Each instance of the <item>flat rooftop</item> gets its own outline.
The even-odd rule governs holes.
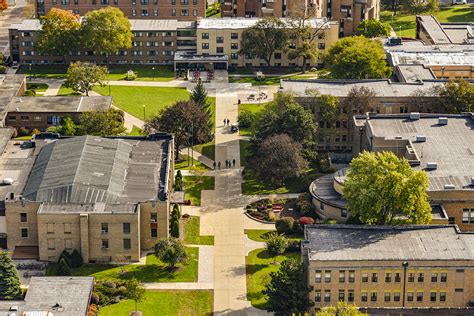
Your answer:
[[[444,184],[454,184],[456,189],[474,189],[470,184],[474,174],[474,122],[472,114],[458,115],[422,114],[420,120],[410,120],[409,115],[373,115],[365,123],[369,133],[375,137],[379,137],[387,139],[394,139],[399,136],[403,139],[410,141],[421,164],[414,169],[425,169],[428,162],[436,162],[438,166],[436,170],[426,170],[429,177],[429,190],[444,190]],[[438,125],[438,117],[448,117],[448,125]],[[416,143],[415,138],[420,135],[425,136],[427,141]]]
[[[171,136],[163,134],[160,138],[154,134],[150,137],[108,138],[93,136],[83,136],[59,139],[48,143],[42,147],[36,158],[23,191],[23,196],[26,200],[46,202],[55,204],[70,203],[92,203],[103,202],[108,204],[125,203],[132,203],[151,200],[164,200],[167,190],[167,171],[169,167]]]
[[[412,65],[397,65],[395,71],[401,82],[418,82],[428,80],[435,80],[436,78],[434,74],[429,67],[424,66],[426,65],[410,64]]]
[[[421,64],[431,66],[439,65],[454,66],[454,65],[461,66],[465,65],[470,66],[474,64],[474,51],[467,50],[465,51],[460,50],[456,51],[447,51],[439,50],[437,51],[393,51],[389,52],[389,63],[394,66],[401,64]]]
[[[7,107],[7,106],[12,98],[17,95],[21,86],[25,79],[25,75],[0,75],[0,114],[2,120]]]
[[[302,245],[307,250],[310,261],[345,261],[378,260],[474,260],[474,234],[460,234],[455,225],[431,225],[409,226],[374,226],[352,225],[305,225],[305,239]]]
[[[471,32],[474,25],[474,21],[471,23],[440,23],[434,16],[430,15],[422,15],[417,17],[417,21],[426,32],[432,40],[434,44],[438,45],[451,44],[467,44],[472,36]]]
[[[245,18],[239,17],[237,18],[205,18],[198,20],[197,25],[197,29],[243,29],[254,26],[262,18]],[[338,24],[334,21],[329,21],[323,18],[318,19],[312,19],[307,21],[307,25],[315,28],[320,27],[325,24],[327,28],[332,24]],[[285,18],[280,19],[286,24],[289,20]]]
[[[289,80],[283,79],[280,84],[284,92],[289,92],[293,93],[297,96],[303,97],[308,95],[307,91],[311,90],[315,90],[322,94],[328,94],[339,97],[346,97],[352,88],[358,86],[362,86],[373,90],[377,96],[384,97],[408,97],[420,91],[428,90],[443,83],[435,80],[431,81],[415,82],[393,82],[388,79],[349,80],[327,80],[323,79],[305,80]]]
[[[72,112],[106,111],[112,106],[112,97],[108,96],[72,96],[74,97],[66,96],[65,97],[59,96],[45,96],[43,97],[13,97],[7,107],[7,112]]]

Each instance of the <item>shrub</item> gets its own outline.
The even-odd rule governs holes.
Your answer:
[[[103,285],[111,289],[115,289],[117,286],[115,282],[109,280],[104,282],[103,281]]]
[[[72,267],[70,254],[66,250],[62,250],[64,251],[60,254],[58,261],[58,264],[60,260],[61,262],[61,259],[64,259],[70,268],[71,267]]]
[[[27,90],[24,92],[24,96],[36,96],[36,94],[35,90],[33,90],[29,89],[31,90]]]
[[[29,129],[28,129],[25,127],[21,127],[19,131],[19,136],[28,136],[30,134]]]
[[[293,232],[294,224],[295,222],[293,218],[289,217],[282,217],[282,218],[276,221],[275,225],[276,229],[279,234],[289,234]]]
[[[6,73],[6,67],[4,65],[0,65],[0,74],[2,74]]]
[[[92,304],[98,304],[100,300],[99,295],[97,293],[93,292],[91,295],[90,302]]]
[[[31,132],[31,135],[35,135],[40,134],[40,131],[39,130],[35,128],[35,130],[34,128]]]
[[[313,224],[315,223],[314,219],[310,217],[303,217],[299,218],[299,221],[298,221],[300,225],[304,225]]]
[[[71,261],[71,265],[73,268],[77,268],[82,266],[83,264],[83,259],[80,253],[75,249],[74,249],[70,256]]]
[[[126,76],[125,79],[125,80],[130,81],[132,81],[136,79],[137,77],[137,76],[133,71],[129,71]]]
[[[108,296],[103,293],[99,291],[97,293],[99,300],[99,305],[104,306],[109,304],[110,302],[110,300]]]
[[[59,261],[59,263],[56,270],[56,274],[62,276],[68,276],[72,274],[70,265],[68,263],[64,257],[61,257]]]
[[[256,119],[256,115],[250,111],[248,110],[243,110],[239,112],[238,119],[237,119],[239,127],[247,128],[252,126]]]
[[[17,129],[15,128],[13,128],[12,131],[12,138],[16,138],[18,135]]]
[[[313,209],[312,198],[310,194],[308,193],[304,193],[299,195],[297,200],[296,203],[296,208],[300,214],[301,215],[305,215],[312,211]]]
[[[292,239],[288,241],[287,251],[299,251],[301,248],[301,241],[299,240]]]

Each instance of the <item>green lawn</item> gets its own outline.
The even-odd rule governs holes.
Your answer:
[[[244,231],[246,235],[247,233],[248,238],[255,241],[261,242],[265,242],[267,235],[271,233],[276,231],[274,230],[261,230],[247,229]],[[302,240],[304,236],[296,234],[295,234],[291,234],[289,235],[285,235],[288,239],[293,240]]]
[[[191,200],[191,205],[201,205],[201,190],[214,190],[214,177],[210,176],[202,176],[201,181],[198,181],[198,177],[194,176],[184,176],[183,179],[186,188],[185,195],[185,200]]]
[[[49,85],[44,83],[27,83],[26,89],[29,90],[33,90],[35,91],[37,96],[42,96],[47,89],[48,89]]]
[[[184,242],[188,244],[199,245],[214,245],[214,236],[200,236],[200,217],[196,216],[191,216],[188,218],[183,219],[184,223]]]
[[[194,159],[193,160],[194,164],[192,165],[194,166],[188,165],[188,157],[189,159],[189,164],[191,164],[191,157],[190,157],[187,155],[180,155],[180,158],[181,160],[177,162],[175,162],[175,169],[184,170],[203,169],[207,170],[210,169],[205,166],[205,165],[198,161]]]
[[[185,88],[181,88],[130,86],[110,86],[111,94],[113,98],[114,105],[134,116],[143,120],[145,114],[146,118],[149,118],[159,113],[163,109],[177,101],[182,100],[188,100],[190,94]],[[103,87],[95,87],[94,90],[102,95],[109,95],[109,86],[107,85]]]
[[[406,37],[410,37],[414,38],[416,33],[415,28],[416,28],[415,15],[409,14],[403,12],[397,14],[394,18],[392,24],[392,11],[382,11],[380,18],[382,21],[389,22],[394,30],[398,36]],[[440,8],[439,12],[432,14],[441,22],[470,22],[474,21],[474,9],[468,5],[456,5],[454,6],[449,6],[444,8]],[[399,31],[401,26],[401,32]]]
[[[240,104],[239,107],[239,113],[242,111],[249,111],[255,114],[258,114],[262,112],[265,107],[268,103],[264,103],[258,104],[259,103],[255,104]],[[250,128],[239,128],[239,134],[243,136],[252,136],[253,134],[252,129]]]
[[[275,194],[294,193],[302,193],[307,191],[311,182],[321,175],[317,168],[311,166],[306,170],[305,174],[298,178],[288,180],[284,186],[275,186],[269,183],[264,182],[257,179],[254,172],[249,168],[245,168],[245,173],[244,180],[242,184],[242,194],[249,195]],[[240,160],[242,166],[247,167],[248,165],[247,159],[250,154],[250,142],[246,140],[240,140]]]
[[[212,314],[213,304],[213,292],[208,290],[164,290],[162,291],[146,291],[145,298],[143,302],[138,303],[138,310],[142,311],[144,316],[153,315],[167,315],[171,316],[186,315],[207,316]],[[135,303],[131,300],[124,300],[122,302],[104,307],[100,309],[100,316],[129,316],[131,311],[135,311]]]
[[[266,284],[271,280],[270,273],[278,270],[280,266],[279,264],[274,264],[274,257],[264,249],[257,249],[250,252],[246,259],[247,289],[247,299],[251,301],[252,306],[262,309],[266,309],[268,306],[267,300],[265,296],[262,292],[265,288]],[[300,252],[289,252],[276,257],[276,261],[280,263],[286,259],[290,258],[297,259],[301,258]]]
[[[141,129],[138,127],[134,125],[132,129],[128,134],[128,136],[140,136],[144,135],[142,129]]]
[[[213,160],[215,160],[215,140],[213,139],[212,141],[208,142],[209,143],[195,145],[193,148],[194,150],[209,158]]]
[[[317,78],[319,73],[307,73],[303,74],[299,73],[300,74],[288,74],[276,76],[274,75],[266,75],[263,79],[259,79],[255,77],[241,77],[229,76],[229,82],[234,83],[250,83],[254,86],[264,85],[279,85],[281,79],[302,79]]]
[[[152,254],[147,255],[146,265],[135,264],[131,264],[123,266],[117,266],[106,264],[86,264],[79,268],[73,269],[72,274],[75,276],[93,276],[98,280],[119,280],[135,278],[143,282],[197,282],[198,270],[199,249],[196,247],[186,247],[186,251],[188,255],[188,261],[186,265],[178,265],[179,269],[174,272],[170,272],[168,268],[157,258]],[[120,275],[122,271],[127,271],[126,275]]]
[[[109,74],[107,77],[108,80],[123,80],[126,76],[128,70],[133,70],[137,76],[136,81],[153,81],[153,80],[162,82],[166,81],[170,81],[174,79],[174,73],[171,67],[163,66],[154,66],[155,70],[152,69],[153,66],[135,65],[109,65]],[[30,74],[42,78],[51,78],[62,79],[66,78],[67,67],[60,65],[33,65],[30,73],[29,66],[21,66],[17,72],[21,74]]]
[[[78,96],[82,94],[77,92],[76,92],[71,88],[66,87],[65,85],[61,85],[61,86],[57,94],[59,96]]]

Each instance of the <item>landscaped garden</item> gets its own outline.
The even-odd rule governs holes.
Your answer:
[[[212,314],[213,304],[213,292],[206,290],[175,290],[153,291],[150,290],[145,292],[145,299],[137,305],[139,310],[145,315],[186,315],[207,316]],[[129,316],[131,312],[135,310],[135,302],[132,300],[124,300],[119,303],[106,306],[100,309],[100,315],[105,316]]]
[[[85,264],[78,268],[71,268],[72,275],[77,276],[93,276],[98,280],[102,280],[117,281],[131,279],[135,278],[142,282],[197,282],[198,271],[199,249],[195,247],[185,247],[188,259],[186,264],[178,264],[176,270],[171,270],[153,254],[148,254],[146,258],[146,264],[133,264],[121,265],[99,264]],[[48,266],[48,274],[53,276],[56,267],[55,263]]]
[[[389,22],[398,36],[415,38],[416,19],[415,15],[403,12],[399,12],[392,20],[392,11],[382,11],[380,17],[381,20],[385,22]],[[439,11],[432,14],[441,22],[470,22],[474,21],[474,9],[469,5],[457,5],[455,6],[441,7]]]
[[[262,309],[266,309],[268,306],[267,298],[262,292],[270,280],[270,273],[278,271],[281,262],[290,258],[301,260],[301,255],[299,251],[287,251],[282,255],[274,256],[265,249],[257,249],[250,252],[246,258],[247,291],[247,299],[251,301],[252,306]]]
[[[295,209],[295,205],[296,199],[274,198],[268,198],[266,199],[262,199],[251,203],[246,206],[246,212],[249,216],[258,220],[270,222],[275,222],[279,217],[289,216],[293,217],[297,213]]]
[[[28,96],[28,94],[32,94],[38,96],[43,96],[46,91],[48,88],[49,87],[48,84],[42,83],[28,83],[27,82],[25,95]],[[33,91],[33,93],[27,92],[28,91]]]
[[[185,200],[190,201],[191,205],[197,205],[197,206],[201,205],[201,190],[214,190],[214,177],[210,176],[183,176],[183,180],[185,188]]]
[[[191,216],[187,217],[183,216],[184,230],[184,241],[186,244],[201,245],[214,245],[214,236],[200,236],[200,217],[196,216]]]

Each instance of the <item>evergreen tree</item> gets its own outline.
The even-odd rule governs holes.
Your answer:
[[[207,92],[201,79],[200,78],[192,91],[191,95],[190,100],[201,107],[202,108],[204,112],[206,112],[209,117],[209,125],[212,130],[212,124],[213,126],[211,119],[212,115],[212,111],[210,107],[210,104],[207,98],[208,96]]]
[[[61,257],[58,264],[56,271],[56,274],[62,276],[68,276],[72,274],[71,267],[64,257]]]
[[[174,204],[173,209],[171,214],[170,229],[170,235],[175,238],[179,238],[180,234],[179,223],[180,215],[179,206],[176,204]]]
[[[6,252],[2,252],[0,255],[0,300],[12,300],[21,298],[22,291],[21,291],[19,278],[18,273],[15,266],[12,261],[8,256]]]
[[[181,217],[181,214],[179,206],[176,202],[173,207],[173,211],[177,211],[176,212],[178,215],[178,217]]]

